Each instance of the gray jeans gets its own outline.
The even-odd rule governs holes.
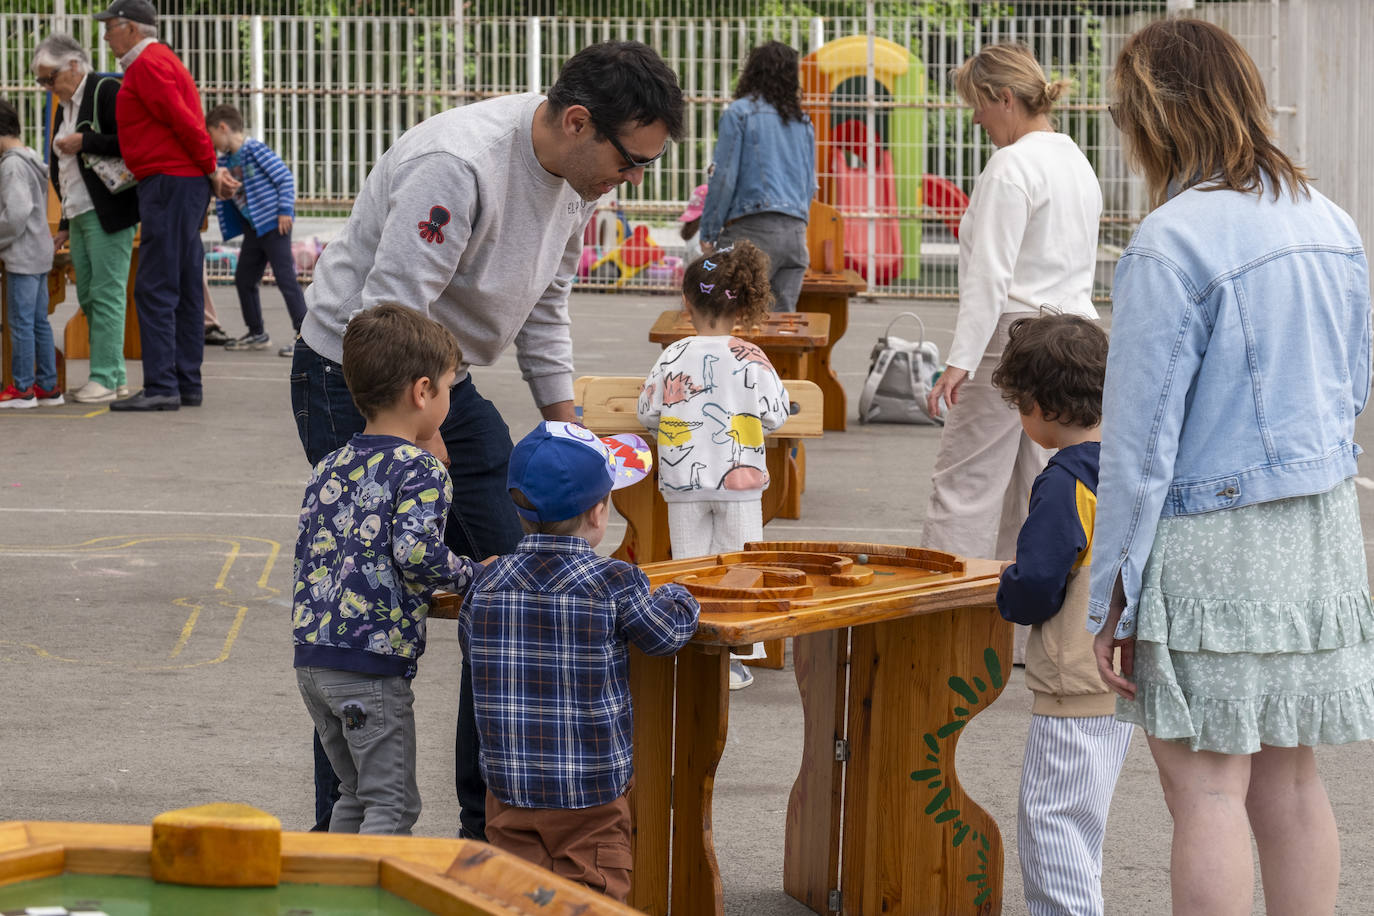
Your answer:
[[[318,667],[296,668],[299,688],[329,761],[340,779],[340,796],[333,808],[329,832],[409,835],[421,809],[416,774],[416,736],[411,679],[372,675]]]
[[[716,240],[716,248],[728,247],[738,240],[747,239],[769,256],[772,269],[770,281],[775,301],[773,311],[795,311],[805,272],[810,262],[806,240],[807,221],[775,212],[761,212],[738,218],[722,229]]]

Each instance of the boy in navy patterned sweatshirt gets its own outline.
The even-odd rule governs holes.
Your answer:
[[[408,834],[420,812],[415,763],[416,743],[411,682],[424,649],[428,604],[437,586],[464,592],[479,566],[445,547],[444,530],[452,495],[450,476],[437,458],[413,443],[433,437],[446,416],[460,355],[456,340],[445,328],[412,309],[387,304],[354,315],[343,337],[343,372],[354,402],[366,420],[366,429],[317,464],[306,490],[296,548],[293,611],[295,665],[300,690],[325,751],[342,784],[330,823],[331,832]]]
[[[472,671],[475,714],[481,741],[480,766],[487,785],[486,834],[488,842],[623,902],[629,893],[631,869],[629,787],[633,772],[632,711],[628,674],[629,644],[650,655],[672,655],[688,642],[697,629],[699,605],[683,585],[667,583],[651,593],[647,577],[635,566],[593,552],[606,532],[611,491],[645,478],[652,462],[645,442],[629,434],[603,439],[574,423],[545,421],[516,445],[509,460],[508,485],[526,534],[513,553],[494,560],[471,587],[460,615],[459,640]]]
[[[218,105],[209,112],[206,121],[207,130],[218,155],[218,164],[240,183],[231,198],[216,200],[216,211],[223,239],[227,241],[242,234],[243,240],[235,270],[235,284],[248,333],[225,344],[225,350],[255,350],[267,348],[271,341],[263,322],[259,286],[270,261],[277,286],[282,295],[295,331],[299,331],[307,309],[298,280],[291,239],[295,198],[294,177],[276,152],[258,140],[245,136],[243,115],[232,105]],[[279,349],[278,356],[291,357],[294,353],[293,342]]]
[[[1032,485],[1028,516],[1018,535],[1015,562],[1004,569],[996,600],[1004,619],[1032,627],[1026,647],[1025,681],[1035,698],[1025,751],[1018,809],[1018,851],[1027,906],[1031,914],[1102,914],[1102,845],[1111,798],[1130,740],[1132,725],[1114,719],[1115,699],[1098,674],[1091,635],[1086,625],[1099,464],[1101,406],[1108,340],[1096,323],[1079,316],[1053,314],[1012,323],[1008,341],[991,380],[1006,401],[1019,409],[1023,430],[1041,447],[1058,450]]]

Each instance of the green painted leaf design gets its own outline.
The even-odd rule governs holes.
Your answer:
[[[985,663],[992,683],[995,688],[1000,689],[1003,685],[1003,677],[1000,660],[995,650],[990,647],[985,649],[984,656]]]
[[[922,781],[937,777],[942,773],[938,768],[932,768],[915,771],[911,773],[911,779],[915,781]]]
[[[977,705],[979,701],[978,696],[964,679],[956,675],[952,676],[948,679],[948,684],[954,691],[967,700],[970,704]]]
[[[938,792],[924,810],[926,814],[931,815],[941,808],[950,795],[950,789],[946,787]]]
[[[962,728],[967,724],[967,720],[960,719],[948,723],[937,730],[937,734],[942,738],[947,737]]]
[[[933,819],[935,823],[942,823],[957,817],[960,813],[959,809],[949,809],[938,814]]]

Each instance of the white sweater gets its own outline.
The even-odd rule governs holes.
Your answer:
[[[1034,130],[991,155],[975,184],[970,203],[960,223],[959,308],[956,331],[946,363],[973,374],[991,339],[1000,316],[1014,312],[1035,312],[1044,304],[1061,312],[1095,319],[1099,316],[1091,301],[1102,201],[1100,186],[1090,163],[1072,139],[1061,133]]]
[[[770,481],[766,467],[764,434],[780,427],[789,415],[790,398],[769,360],[755,344],[732,336],[693,336],[674,342],[663,351],[643,384],[637,406],[638,419],[650,430],[657,430],[659,487],[666,502],[759,499]]]

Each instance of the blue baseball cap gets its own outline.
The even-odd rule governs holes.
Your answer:
[[[652,466],[652,458],[647,445],[641,437],[631,434],[600,437],[579,424],[560,421],[544,421],[515,445],[510,457],[507,483],[508,489],[518,489],[535,508],[531,510],[516,506],[519,515],[531,522],[556,522],[574,518],[592,508],[613,490],[628,486],[645,478]]]

